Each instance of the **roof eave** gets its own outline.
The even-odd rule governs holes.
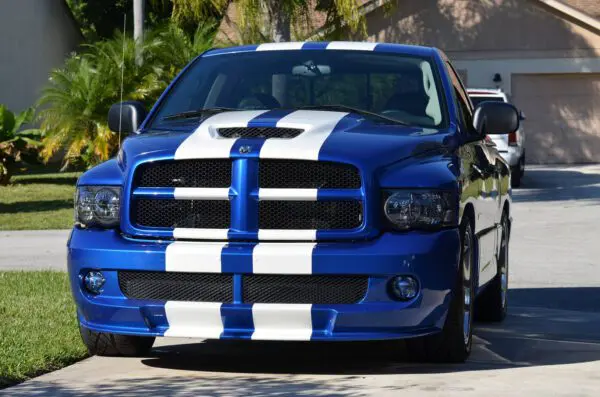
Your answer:
[[[533,0],[538,3],[539,3],[552,11],[562,17],[566,17],[588,30],[600,35],[600,20],[597,19],[557,0]]]

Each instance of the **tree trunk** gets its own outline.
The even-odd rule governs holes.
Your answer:
[[[134,39],[136,43],[136,64],[141,65],[143,61],[141,52],[140,48],[143,41],[144,33],[145,6],[145,0],[134,0],[133,4],[134,24]]]
[[[266,0],[266,6],[271,28],[271,35],[274,42],[289,42],[291,39],[291,20],[289,15],[281,5],[280,0]]]

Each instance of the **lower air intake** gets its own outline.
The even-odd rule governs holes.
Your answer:
[[[294,304],[354,304],[360,302],[366,294],[368,286],[368,276],[303,275],[245,275],[242,280],[243,284],[243,303],[271,303]],[[282,267],[286,265],[282,263]]]
[[[119,285],[123,294],[128,298],[147,300],[176,301],[212,302],[229,303],[233,301],[233,276],[224,274],[212,274],[177,272],[121,271],[118,274]]]

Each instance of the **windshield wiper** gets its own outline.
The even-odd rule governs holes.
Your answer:
[[[398,120],[365,110],[352,107],[344,105],[312,105],[308,106],[299,107],[298,109],[307,110],[325,110],[346,112],[358,114],[369,118],[376,119],[390,123],[402,125],[408,125],[410,124]]]
[[[208,114],[213,114],[221,112],[230,111],[236,111],[240,110],[235,108],[221,107],[212,107],[210,108],[204,108],[192,110],[187,111],[173,114],[162,117],[161,120],[172,120],[193,118],[200,117],[204,116]]]

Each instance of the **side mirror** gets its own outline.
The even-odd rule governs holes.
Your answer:
[[[141,102],[133,101],[124,101],[126,102],[117,103],[111,106],[108,115],[108,125],[110,130],[114,132],[120,132],[125,135],[130,134],[136,131],[147,116],[147,112],[144,106]]]
[[[502,102],[483,102],[476,108],[473,119],[474,128],[481,136],[490,135],[495,135],[508,134],[515,131],[519,128],[519,112],[513,105]]]

